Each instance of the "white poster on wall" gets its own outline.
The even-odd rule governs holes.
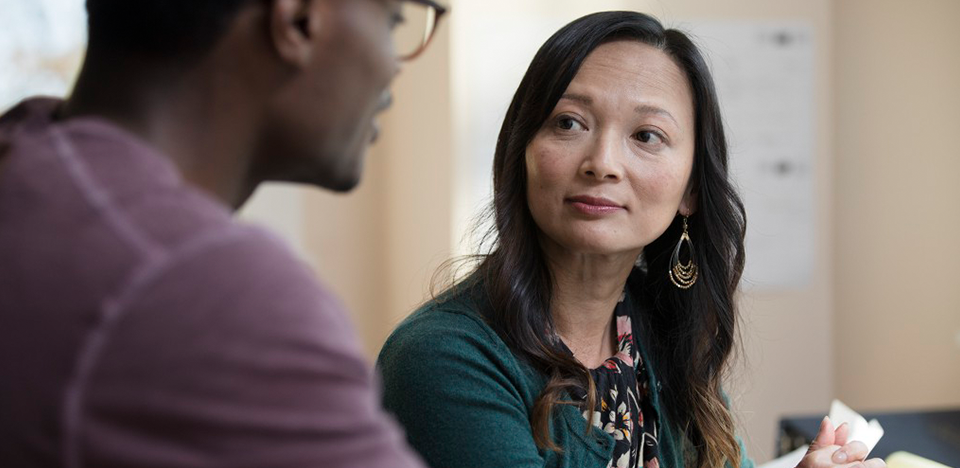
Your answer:
[[[810,282],[814,271],[816,226],[814,153],[816,137],[814,133],[815,100],[815,46],[812,28],[804,23],[737,21],[695,21],[682,23],[678,27],[690,32],[710,62],[726,125],[732,175],[741,193],[747,212],[746,265],[743,286],[764,289],[794,289],[803,287]]]

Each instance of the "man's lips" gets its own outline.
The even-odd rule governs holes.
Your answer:
[[[393,101],[393,96],[391,90],[386,90],[381,93],[380,98],[376,112],[379,114],[387,109],[392,105]]]
[[[384,90],[381,94],[377,107],[375,111],[375,116],[383,112],[391,106],[393,102],[393,96],[391,90]],[[374,142],[378,139],[380,132],[380,124],[374,116],[374,118],[371,123],[371,132],[370,143]]]
[[[380,132],[380,128],[379,123],[376,119],[371,122],[371,129],[370,144],[374,143],[378,139]]]

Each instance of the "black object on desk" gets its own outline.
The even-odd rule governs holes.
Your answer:
[[[949,410],[914,412],[868,413],[862,415],[868,420],[877,419],[884,430],[884,435],[869,456],[883,458],[897,451],[906,451],[948,466],[960,468],[960,408]],[[781,419],[780,424],[779,455],[783,455],[811,441],[815,437],[823,416],[815,417],[786,417]]]

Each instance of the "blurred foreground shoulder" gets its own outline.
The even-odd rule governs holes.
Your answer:
[[[120,314],[82,387],[77,435],[85,462],[93,466],[109,466],[118,459],[137,466],[237,466],[417,467],[422,466],[402,442],[401,433],[381,411],[370,371],[362,355],[358,341],[339,302],[319,285],[311,271],[270,235],[253,228],[237,226],[174,251],[139,278],[117,305]]]

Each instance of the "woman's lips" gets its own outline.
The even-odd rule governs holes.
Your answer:
[[[589,215],[596,216],[609,214],[625,210],[625,207],[610,200],[602,197],[580,196],[566,198],[566,202],[570,204],[575,210],[584,214]]]

